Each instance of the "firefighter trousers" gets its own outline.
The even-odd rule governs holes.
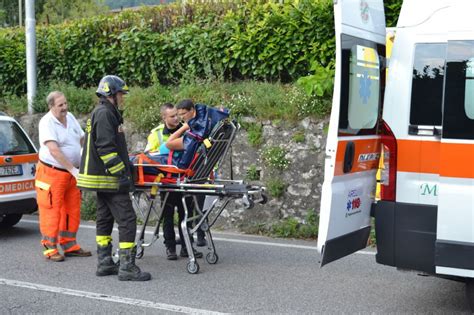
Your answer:
[[[119,233],[119,243],[134,243],[135,241],[137,227],[136,222],[136,215],[134,211],[130,197],[128,193],[119,193],[97,192],[97,207],[96,230],[96,236],[110,236],[113,228],[114,220],[117,221]]]
[[[76,180],[68,171],[51,167],[39,162],[37,168],[35,182],[35,187],[37,194],[37,202],[39,211],[40,231],[42,235],[42,239],[41,244],[45,247],[44,256],[51,256],[58,253],[57,244],[60,244],[64,252],[72,252],[80,249],[80,247],[76,242],[76,234],[78,230],[80,222],[80,215],[81,195],[80,191],[76,186]]]

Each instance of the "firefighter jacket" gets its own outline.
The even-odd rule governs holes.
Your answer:
[[[105,98],[101,98],[93,112],[91,118],[87,121],[85,142],[83,148],[77,186],[82,190],[87,190],[109,192],[118,192],[120,187],[120,192],[124,192],[123,184],[124,180],[130,182],[131,175],[129,158],[124,134],[122,126],[123,119],[116,106],[111,103]]]

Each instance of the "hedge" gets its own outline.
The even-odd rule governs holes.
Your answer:
[[[184,80],[251,79],[288,82],[306,74],[310,61],[315,58],[325,65],[332,59],[334,45],[333,30],[331,0],[302,0],[281,5],[269,2],[255,1],[243,3],[195,4],[187,6],[183,16],[182,7],[175,4],[145,9],[138,12],[129,11],[115,16],[100,16],[57,26],[41,27],[37,28],[38,66],[38,82],[46,82],[59,79],[80,86],[96,85],[99,79],[106,73],[114,73],[124,77],[130,84],[144,86],[158,82],[163,84],[180,82]],[[0,50],[0,94],[12,93],[20,94],[25,92],[25,60],[24,32],[21,28],[0,31],[0,46],[8,48]]]
[[[285,1],[283,5],[277,1],[247,0],[227,3],[196,3],[184,7],[174,4],[142,9],[138,11],[126,11],[117,15],[99,16],[54,26],[37,26],[37,63],[39,84],[46,84],[52,80],[72,83],[79,87],[95,86],[103,75],[113,73],[124,77],[131,85],[148,86],[156,83],[165,84],[199,80],[257,80],[291,82],[309,73],[311,64],[315,62],[324,67],[331,64],[334,56],[334,30],[332,0],[311,0]],[[12,94],[20,95],[26,92],[25,37],[23,28],[0,29],[0,96]],[[396,0],[391,6],[397,11]]]

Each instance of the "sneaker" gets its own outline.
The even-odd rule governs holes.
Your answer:
[[[198,238],[197,243],[196,241],[196,246],[201,247],[207,246],[207,242],[205,238]]]
[[[181,257],[189,257],[186,247],[181,247],[180,254]],[[201,258],[203,257],[203,253],[198,251],[193,248],[194,257],[197,258]]]
[[[45,256],[47,260],[49,260],[55,262],[60,262],[65,260],[64,256],[60,255],[62,254],[56,253],[50,256]]]
[[[66,257],[87,257],[92,256],[92,253],[89,251],[83,250],[81,247],[80,249],[75,251],[67,252],[64,253]]]
[[[177,256],[176,249],[171,247],[166,249],[167,260],[177,260],[178,257]]]

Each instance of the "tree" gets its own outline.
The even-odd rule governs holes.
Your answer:
[[[18,17],[19,13],[18,4],[18,0],[0,0],[0,26],[13,26],[18,25],[19,22]]]
[[[104,0],[84,0],[80,1],[74,0],[43,0],[44,2],[43,10],[38,19],[38,23],[57,24],[69,19],[74,19],[88,17],[96,15],[99,13],[108,11],[108,7],[104,4]]]
[[[88,17],[113,9],[144,5],[152,5],[169,3],[176,0],[80,0],[35,0],[35,9],[36,19],[38,23],[53,24],[61,23],[65,20]],[[10,27],[19,25],[19,0],[0,0],[0,27]],[[23,17],[25,15],[23,6]]]
[[[176,1],[174,0],[105,0],[105,4],[112,9],[116,9],[132,7],[143,5],[154,5],[165,4],[170,3]]]

